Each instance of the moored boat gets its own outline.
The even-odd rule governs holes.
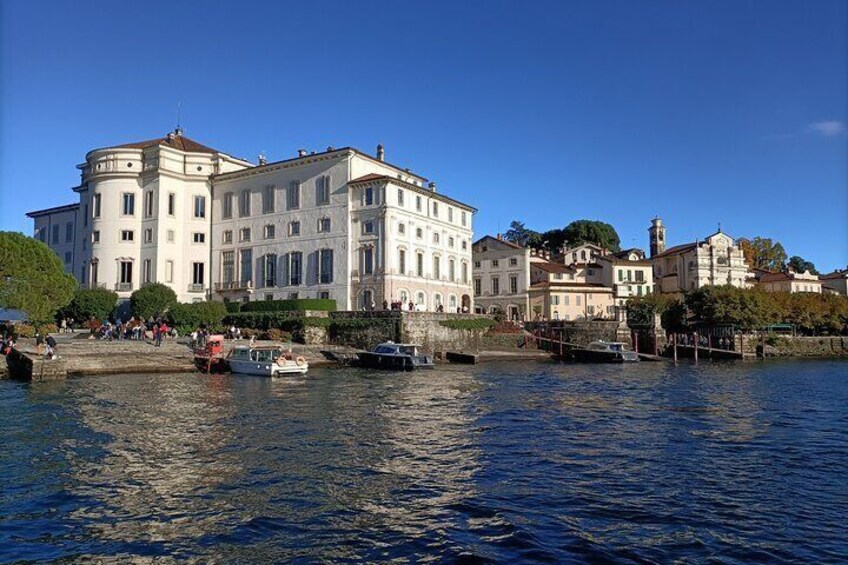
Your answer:
[[[194,359],[196,367],[200,370],[207,373],[220,372],[226,371],[227,367],[223,353],[223,345],[224,339],[223,335],[211,335],[206,339],[203,347],[194,347]]]
[[[295,356],[285,351],[279,346],[237,346],[232,349],[226,359],[231,371],[235,373],[272,377],[289,374],[305,374],[308,370],[308,364],[305,358],[301,356]]]
[[[589,343],[585,348],[575,348],[570,351],[575,360],[583,362],[610,363],[638,362],[639,358],[638,354],[628,349],[626,344],[622,342],[608,342],[600,340]]]
[[[411,371],[417,369],[434,368],[433,357],[420,353],[420,346],[413,344],[402,344],[387,342],[375,346],[371,351],[358,353],[359,363],[361,367],[380,369],[403,370]]]

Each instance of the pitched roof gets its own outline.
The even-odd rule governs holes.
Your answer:
[[[503,244],[509,247],[521,250],[525,250],[526,248],[504,239],[500,239],[490,235],[485,235],[473,243],[472,247],[477,245],[485,240],[489,239],[500,244]]]
[[[74,210],[79,208],[79,203],[72,204],[54,207],[35,211],[27,212],[26,216],[33,218],[46,215],[63,212]]]
[[[607,287],[600,283],[563,282],[540,281],[530,285],[530,289],[542,289],[546,288],[569,289],[586,289],[594,291],[607,292],[612,292],[613,288]]]
[[[351,184],[369,182],[383,180],[392,180],[392,178],[387,175],[382,175],[378,174],[370,173],[352,180],[348,183]]]
[[[571,265],[566,265],[558,263],[548,262],[535,262],[531,263],[531,267],[535,267],[539,268],[544,271],[552,273],[560,273],[571,272],[574,270]]]
[[[175,132],[159,138],[143,141],[130,143],[114,146],[118,148],[128,148],[143,149],[156,146],[164,146],[186,152],[211,153],[211,154],[220,152],[201,144],[183,135],[179,132]]]
[[[698,242],[691,242],[671,247],[660,253],[655,255],[653,258],[661,257],[673,254],[681,253],[690,251],[694,249],[698,246]]]
[[[848,278],[848,270],[836,270],[834,272],[819,276],[820,280],[825,279],[829,280],[831,279],[835,279]]]
[[[472,213],[478,210],[471,206],[437,192],[431,188],[427,188],[399,179],[386,175],[370,173],[352,180],[348,182],[349,185],[373,182],[388,182],[405,187],[445,202],[471,211]]]

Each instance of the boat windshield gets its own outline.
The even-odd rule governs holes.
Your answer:
[[[234,360],[250,360],[250,351],[246,348],[234,348],[230,354],[230,358]]]
[[[405,346],[400,346],[399,348],[399,352],[405,354],[411,355],[413,356],[417,355],[417,348],[414,346],[409,345]]]
[[[610,343],[609,345],[609,349],[613,351],[619,352],[624,350],[623,344],[619,343]]]
[[[397,347],[388,345],[380,345],[375,347],[373,351],[374,353],[389,354],[395,354],[397,351]]]

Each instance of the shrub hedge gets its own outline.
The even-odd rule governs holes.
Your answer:
[[[314,311],[334,311],[337,309],[335,300],[329,299],[292,299],[288,300],[252,301],[241,305],[240,312],[244,313],[251,312],[271,312]]]
[[[168,313],[169,323],[176,328],[180,334],[184,334],[189,333],[201,326],[205,326],[210,328],[219,326],[226,315],[226,308],[223,303],[212,301],[207,302],[187,303],[180,303],[171,307]]]
[[[440,325],[447,328],[459,330],[488,330],[497,323],[493,320],[488,318],[471,318],[469,319],[459,319],[443,320],[439,322]]]

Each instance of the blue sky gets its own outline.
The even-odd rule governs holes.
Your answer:
[[[351,145],[373,153],[376,143],[385,143],[387,160],[436,180],[441,191],[479,208],[475,235],[505,231],[513,218],[541,231],[582,218],[601,219],[615,225],[625,246],[647,247],[647,226],[655,214],[665,219],[671,245],[710,235],[719,223],[731,236],[768,236],[827,270],[848,265],[848,3],[841,0],[734,2],[381,2],[261,3],[247,2],[52,2],[6,0],[2,1],[2,105],[0,117],[0,228],[31,232],[26,211],[72,202],[78,177],[75,167],[91,148],[157,137],[174,128],[179,101],[186,135],[215,148],[254,160],[261,150],[272,160],[294,156],[296,149]]]

